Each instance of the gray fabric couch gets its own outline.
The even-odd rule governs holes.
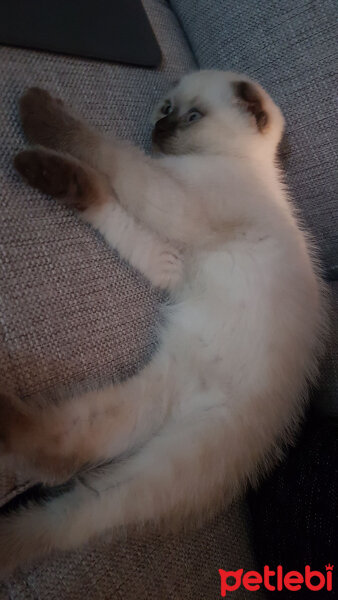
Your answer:
[[[71,394],[74,386],[85,389],[133,375],[157,349],[153,330],[162,296],[106,246],[101,238],[75,216],[53,201],[24,186],[12,168],[12,157],[24,144],[17,113],[17,100],[26,86],[39,85],[64,98],[93,124],[105,131],[112,131],[149,149],[150,135],[149,116],[152,106],[176,78],[194,68],[219,68],[243,71],[259,80],[281,106],[287,119],[286,175],[292,195],[308,228],[313,232],[322,255],[325,276],[329,279],[336,310],[338,306],[337,156],[335,129],[338,115],[333,96],[337,89],[337,6],[334,0],[312,1],[264,0],[260,3],[210,0],[143,0],[164,57],[160,70],[150,70],[3,47],[0,51],[1,95],[0,210],[0,383],[32,403],[42,395]],[[186,600],[218,599],[220,593],[218,569],[253,569],[255,562],[250,542],[250,525],[245,500],[241,500],[200,530],[169,536],[150,529],[113,541],[108,534],[81,550],[52,558],[17,573],[0,586],[0,599],[31,599],[124,598]],[[337,415],[337,382],[338,332],[337,321],[333,319],[327,359],[323,363],[320,389],[313,397],[320,411]],[[0,463],[0,506],[30,485],[23,473],[7,473]],[[236,592],[236,598],[252,598],[245,590]]]

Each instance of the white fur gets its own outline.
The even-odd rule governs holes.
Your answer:
[[[281,443],[291,437],[302,415],[307,385],[316,375],[325,319],[322,288],[305,237],[296,220],[274,158],[283,127],[283,119],[278,108],[264,91],[259,87],[270,121],[266,132],[258,132],[251,118],[236,104],[230,83],[244,77],[220,72],[201,72],[185,77],[170,95],[184,113],[191,99],[200,98],[208,108],[207,116],[175,139],[175,154],[151,159],[126,145],[103,145],[101,160],[119,203],[111,195],[101,207],[91,209],[84,215],[121,253],[158,285],[168,285],[172,290],[172,304],[167,306],[160,350],[141,374],[124,384],[88,394],[59,410],[76,412],[85,423],[93,407],[100,408],[102,420],[97,420],[94,436],[96,449],[91,458],[99,460],[127,454],[109,466],[85,476],[85,485],[77,481],[73,490],[41,507],[33,505],[7,520],[0,520],[0,559],[6,567],[51,550],[74,547],[108,528],[176,516],[184,520],[193,513],[206,513],[223,503],[229,503],[248,481],[253,482],[280,453]],[[170,274],[162,270],[161,255]]]

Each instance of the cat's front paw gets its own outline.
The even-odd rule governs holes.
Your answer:
[[[56,148],[61,131],[64,132],[67,126],[68,115],[64,107],[62,100],[55,98],[46,90],[36,87],[32,87],[27,90],[20,99],[20,113],[23,130],[27,138],[31,143],[38,144],[48,147]]]
[[[154,254],[151,260],[150,270],[152,283],[157,287],[168,290],[174,290],[180,283],[182,281],[184,269],[183,264],[183,259],[178,250],[174,249],[168,243],[168,246],[164,245],[161,251]]]

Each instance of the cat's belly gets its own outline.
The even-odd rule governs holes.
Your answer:
[[[227,350],[224,335],[216,320],[199,310],[194,313],[191,307],[184,309],[180,307],[176,315],[172,313],[168,329],[164,332],[161,353],[167,372],[167,384],[173,403],[180,414],[185,414],[196,408],[208,409],[226,402],[232,385],[231,378],[227,365]]]
[[[224,294],[217,290],[217,295],[209,288],[205,297],[191,298],[170,309],[168,327],[163,336],[163,352],[169,359],[169,379],[175,382],[175,392],[180,402],[208,407],[222,403],[229,405],[245,402],[253,394],[259,393],[262,383],[266,381],[269,368],[269,351],[274,330],[266,325],[269,314],[269,301],[268,296],[255,298],[253,292],[237,295],[237,302],[231,293]]]

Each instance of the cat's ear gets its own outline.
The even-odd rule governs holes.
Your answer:
[[[263,103],[263,98],[259,90],[255,85],[256,84],[246,81],[238,81],[233,83],[233,86],[235,97],[241,107],[254,117],[257,128],[261,133],[265,130],[268,124],[268,113],[264,110]]]

